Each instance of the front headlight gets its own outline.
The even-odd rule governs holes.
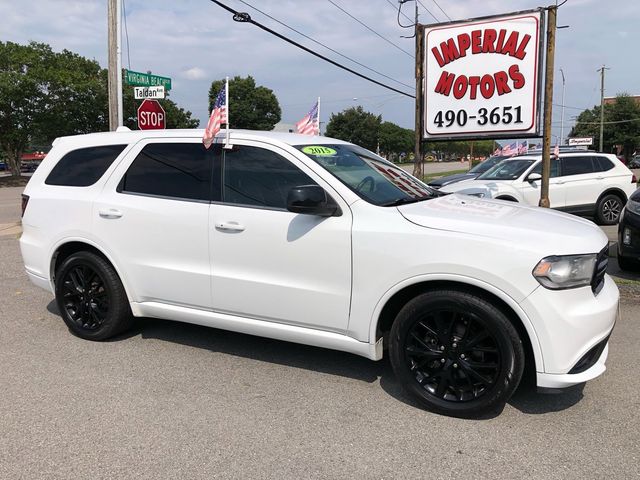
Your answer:
[[[629,200],[626,205],[626,209],[631,212],[640,215],[640,202],[638,202],[633,200]]]
[[[561,289],[574,288],[589,285],[593,276],[596,263],[596,254],[589,254],[585,255],[550,256],[541,260],[534,269],[532,273],[539,283],[545,287],[551,289]]]

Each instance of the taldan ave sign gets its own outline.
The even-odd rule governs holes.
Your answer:
[[[160,86],[150,87],[134,87],[134,98],[137,99],[165,99],[165,90],[164,86]]]
[[[424,101],[423,138],[428,139],[471,138],[513,138],[539,136],[539,114],[541,75],[542,10],[437,25],[426,26],[424,32],[425,45],[424,76]]]

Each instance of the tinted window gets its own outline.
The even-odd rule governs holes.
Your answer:
[[[485,172],[498,163],[505,159],[510,158],[505,156],[494,156],[496,157],[491,157],[487,159],[470,169],[468,173],[475,173],[480,174]]]
[[[52,170],[44,183],[50,185],[73,186],[81,187],[93,185],[105,172],[127,145],[107,145],[80,149],[69,152],[61,158]]]
[[[224,182],[223,201],[227,203],[286,209],[286,201],[289,190],[296,186],[317,184],[313,180],[287,160],[274,152],[260,148],[245,146],[236,146],[232,151],[225,150],[223,178]]]
[[[559,160],[555,159],[550,159],[550,178],[558,177],[560,175],[559,170],[560,172],[560,164]],[[538,162],[535,166],[530,173],[535,173],[542,174],[542,162]]]
[[[146,145],[132,163],[121,182],[119,191],[175,198],[199,200],[206,200],[210,198],[211,157],[201,143],[157,143]]]
[[[595,171],[607,171],[613,168],[614,168],[614,164],[608,158],[604,157],[594,157],[595,169]]]
[[[561,159],[562,161],[562,168],[563,176],[575,175],[582,174],[591,173],[594,171],[592,161],[592,157],[565,157]]]

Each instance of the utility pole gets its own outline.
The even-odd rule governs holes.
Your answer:
[[[122,90],[122,79],[121,56],[120,40],[121,34],[120,30],[121,4],[121,0],[108,0],[108,74],[109,120],[109,128],[112,132],[119,126],[123,125]]]
[[[424,30],[418,22],[418,2],[416,0],[415,11],[415,34],[416,44],[415,67],[416,87],[415,122],[415,154],[413,174],[417,179],[422,179],[424,174],[423,157],[422,127],[423,125],[423,94],[422,87],[424,56]]]
[[[545,86],[544,109],[543,138],[542,165],[541,194],[539,205],[541,207],[550,208],[549,193],[550,161],[551,139],[551,127],[553,88],[555,45],[555,39],[557,15],[557,6],[554,5],[547,8],[548,13],[547,28],[547,41],[546,64]]]
[[[608,70],[610,68],[606,68],[604,64],[600,69],[597,70],[601,72],[601,88],[600,121],[599,144],[599,151],[603,153],[603,137],[604,115],[604,84],[605,70]]]
[[[561,126],[560,145],[564,145],[564,122],[565,104],[564,106],[565,98],[565,78],[562,67],[561,69],[560,67],[560,72],[562,76],[562,99],[561,122]]]

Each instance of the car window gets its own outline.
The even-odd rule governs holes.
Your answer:
[[[552,178],[560,176],[560,164],[559,160],[555,159],[550,159],[550,178]],[[539,161],[533,168],[530,173],[535,173],[542,174],[542,161]]]
[[[323,145],[300,145],[295,147],[334,176],[355,193],[366,201],[378,206],[392,206],[435,198],[438,193],[406,172],[371,152],[359,146],[348,144],[328,144]]]
[[[286,209],[288,192],[294,187],[305,185],[317,185],[312,179],[289,161],[275,152],[257,147],[236,145],[232,150],[225,150],[223,165],[223,202],[233,204],[273,208]]]
[[[533,164],[534,160],[525,158],[514,158],[516,159],[506,160],[497,164],[486,172],[477,177],[478,180],[514,180],[518,178]]]
[[[494,156],[496,157],[491,157],[483,161],[475,166],[469,170],[469,173],[473,173],[480,174],[485,172],[498,163],[505,159],[510,157],[500,156]]]
[[[113,162],[124,149],[127,145],[108,145],[78,149],[69,152],[62,157],[54,167],[44,182],[49,185],[68,186],[84,187],[92,185],[99,180]]]
[[[593,173],[594,169],[592,161],[592,157],[586,156],[572,156],[570,157],[565,157],[561,158],[562,164],[562,170],[563,176],[578,175],[580,174]]]
[[[121,181],[118,191],[132,193],[192,200],[209,200],[211,195],[210,191],[212,162],[212,157],[201,143],[153,143],[145,146],[134,160]]]
[[[605,157],[603,157],[597,156],[599,157],[594,157],[595,171],[606,171],[610,170],[614,168],[614,165],[612,161]]]

